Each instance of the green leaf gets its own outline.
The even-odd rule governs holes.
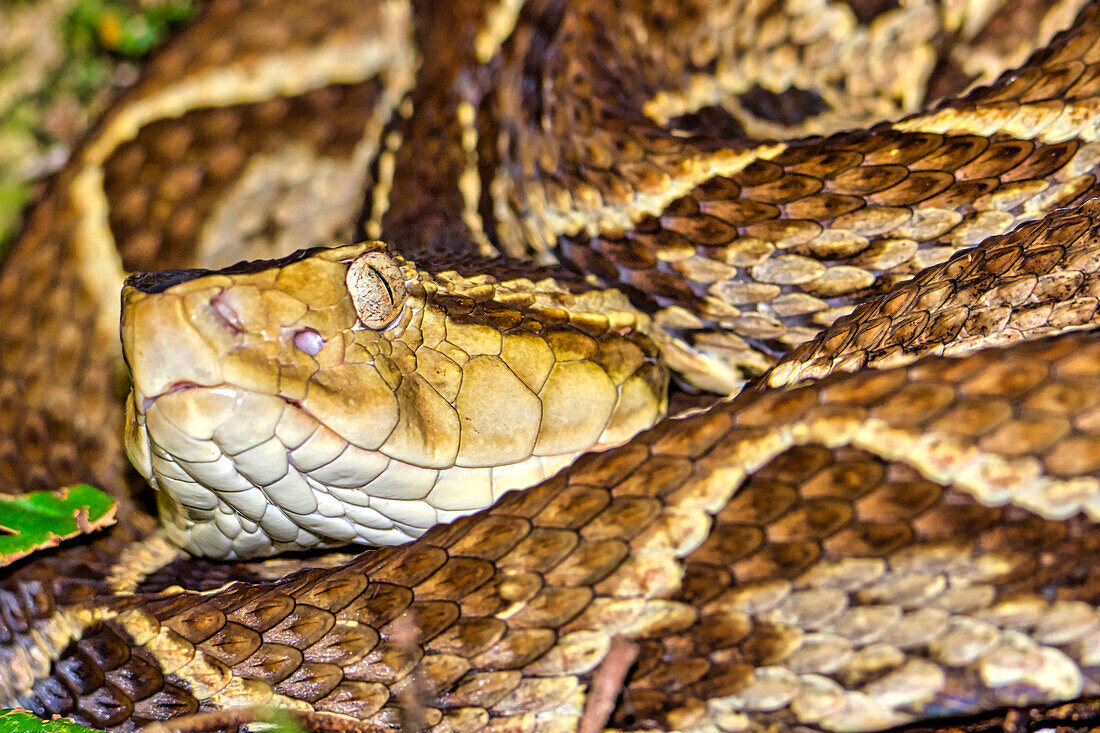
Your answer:
[[[130,1],[120,0],[77,0],[68,16],[69,31],[72,37],[111,53],[133,58],[144,56],[162,42],[172,27],[187,19],[197,11],[196,4],[191,0],[161,0],[148,6]]]
[[[23,710],[0,709],[0,733],[99,733],[98,730],[85,727],[65,718],[60,718],[50,721],[44,721]],[[266,733],[306,733],[305,729],[296,723],[292,714],[277,708],[257,709],[259,715],[255,719]]]
[[[17,496],[0,495],[0,566],[6,565],[38,549],[55,546],[65,539],[113,524],[116,507],[114,500],[107,494],[89,485],[81,484],[54,492],[41,491]]]
[[[297,724],[292,716],[285,712],[277,708],[272,708],[266,717],[267,722],[273,724],[274,728],[269,729],[269,733],[305,733],[302,727]]]
[[[30,192],[26,185],[16,182],[8,182],[7,178],[0,177],[0,256],[4,253],[9,245],[10,233],[14,233],[18,225],[24,206]]]
[[[92,729],[87,728],[67,719],[58,719],[50,721],[44,721],[31,714],[26,712],[7,709],[0,709],[0,733],[91,733]]]

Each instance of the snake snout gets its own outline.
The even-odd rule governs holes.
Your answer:
[[[188,308],[188,296],[175,294],[151,295],[128,288],[123,292],[121,335],[124,356],[131,371],[132,383],[138,399],[134,407],[143,407],[145,399],[155,399],[159,396],[188,386],[221,384],[224,380],[222,361],[227,345],[238,340],[239,336],[224,322],[228,314],[212,307],[199,309]],[[205,303],[213,303],[219,289],[209,290],[190,296]],[[209,313],[204,319],[195,316],[200,310]]]

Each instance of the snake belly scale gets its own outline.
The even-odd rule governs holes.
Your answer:
[[[1100,346],[1095,329],[1100,305],[1100,4],[1089,1],[701,0],[686,3],[548,0],[468,2],[209,0],[194,23],[160,50],[49,183],[0,273],[0,478],[26,492],[92,480],[118,498],[117,526],[6,568],[0,587],[0,702],[113,730],[228,707],[275,705],[378,727],[463,731],[573,731],[586,724],[611,659],[625,643],[633,653],[597,726],[623,730],[871,730],[1030,706],[1056,717],[1063,702],[1100,698]],[[690,388],[737,395],[689,416],[667,418],[669,375]],[[386,545],[354,556],[315,552],[350,541]],[[127,461],[156,489],[154,511]]]

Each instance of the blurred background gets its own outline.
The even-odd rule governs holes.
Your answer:
[[[136,81],[141,60],[163,41],[173,27],[189,19],[200,7],[202,0],[0,0],[0,253],[18,232],[21,211],[45,179],[65,162],[71,148],[117,90]]]

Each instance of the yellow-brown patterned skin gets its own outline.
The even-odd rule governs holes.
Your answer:
[[[1094,322],[1096,191],[1100,5],[1083,2],[716,2],[678,3],[209,0],[199,20],[158,54],[52,181],[0,271],[0,478],[21,491],[92,479],[121,501],[117,528],[6,569],[0,588],[0,696],[7,703],[120,729],[209,707],[272,701],[398,726],[417,707],[435,730],[573,729],[612,640],[632,639],[639,653],[610,726],[711,731],[775,727],[876,728],[930,715],[1056,702],[1097,694],[1095,548],[1098,363]],[[121,453],[123,378],[117,342],[119,286],[129,270],[210,266],[362,237],[380,238],[411,258],[440,250],[469,278],[497,252],[561,261],[620,288],[654,319],[668,362],[690,381],[726,390],[779,364],[756,388],[855,365],[889,366],[790,390],[751,392],[704,414],[662,424],[639,439],[406,547],[374,551],[348,562],[314,558],[227,565],[182,558],[155,533]],[[964,357],[895,366],[922,353],[993,345],[1076,329],[1081,332]],[[563,274],[492,259],[494,272]]]
[[[436,529],[411,545],[368,552],[341,568],[302,571],[280,582],[234,585],[214,594],[179,591],[118,598],[103,608],[81,642],[69,648],[38,693],[66,711],[108,727],[211,706],[271,703],[346,714],[378,724],[401,725],[403,699],[424,706],[425,722],[442,730],[573,729],[583,709],[585,689],[615,637],[632,638],[641,649],[611,726],[632,729],[730,730],[811,724],[832,730],[872,729],[916,718],[1072,698],[1095,689],[1093,673],[1100,634],[1100,590],[1091,571],[1100,463],[1100,342],[1088,332],[948,360],[929,358],[909,367],[834,377],[812,386],[741,397],[704,413],[662,423],[619,449],[585,457],[563,473],[526,492],[512,492],[484,513]]]

